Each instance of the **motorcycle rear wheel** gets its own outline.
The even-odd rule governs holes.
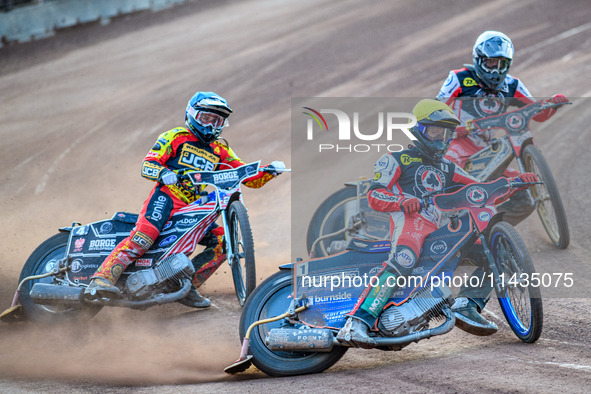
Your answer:
[[[570,240],[569,229],[565,211],[556,182],[544,157],[539,149],[535,146],[531,144],[525,147],[523,154],[523,159],[526,171],[535,173],[544,183],[540,185],[534,185],[530,189],[536,202],[536,207],[538,214],[547,233],[553,244],[560,249],[564,249],[568,247]]]
[[[29,294],[32,288],[35,283],[52,283],[54,277],[47,277],[26,282],[21,289],[20,301],[25,315],[29,320],[40,323],[48,323],[89,319],[96,315],[103,307],[99,305],[95,305],[81,304],[80,307],[66,307],[39,305],[34,303]],[[60,232],[45,241],[35,249],[26,262],[21,272],[19,282],[25,278],[30,276],[43,274],[51,271],[57,260],[62,259],[65,255],[69,237],[69,233],[65,232]]]
[[[336,347],[330,352],[282,352],[270,350],[265,343],[265,339],[271,329],[281,327],[282,321],[258,325],[251,331],[249,353],[253,355],[253,363],[258,369],[271,376],[289,376],[322,372],[336,363],[347,351],[348,347]],[[291,301],[292,287],[292,271],[280,271],[267,279],[257,287],[245,305],[241,317],[239,327],[241,341],[251,324],[257,321],[281,315],[287,311]]]
[[[509,325],[517,337],[526,343],[533,343],[540,337],[543,325],[543,309],[540,288],[532,285],[535,269],[524,242],[515,229],[509,224],[505,222],[499,222],[492,227],[489,236],[490,249],[499,272],[503,280],[503,293],[497,293],[500,306]]]
[[[256,269],[254,249],[254,243],[248,215],[245,206],[238,200],[231,203],[227,212],[228,224],[230,232],[227,237],[228,242],[230,243],[235,254],[234,259],[231,263],[232,274],[237,297],[240,305],[243,307],[248,297],[256,287]]]
[[[321,203],[311,218],[308,228],[306,241],[308,252],[311,252],[312,246],[315,240],[322,236],[336,232],[347,227],[352,216],[357,213],[357,188],[353,186],[346,186],[331,195]],[[360,200],[360,212],[361,216],[364,221],[363,228],[352,232],[348,232],[320,241],[315,248],[315,257],[327,256],[329,247],[333,241],[348,240],[352,237],[362,238],[369,238],[364,234],[368,227],[371,227],[373,237],[379,239],[389,239],[389,219],[388,214],[375,211],[369,207],[366,194],[362,194]]]

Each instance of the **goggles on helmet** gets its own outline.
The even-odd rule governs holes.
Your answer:
[[[440,126],[430,125],[424,125],[420,123],[417,123],[416,127],[426,138],[432,141],[439,141],[450,142],[452,138],[455,128],[449,128]]]
[[[504,73],[508,70],[510,62],[509,59],[503,58],[491,58],[485,57],[480,59],[480,64],[483,69],[488,72],[493,72]]]
[[[206,110],[198,110],[191,107],[188,112],[190,116],[194,118],[197,123],[205,127],[211,126],[214,129],[219,129],[227,125],[227,118],[216,113]]]

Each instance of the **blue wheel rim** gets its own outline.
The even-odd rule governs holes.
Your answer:
[[[501,297],[499,301],[504,312],[508,323],[520,336],[527,336],[531,330],[531,324],[528,326],[524,325],[522,318],[519,317],[514,305],[510,298],[506,297]],[[496,262],[498,252],[497,248],[493,247],[497,238],[502,235],[502,239],[506,242],[515,250],[514,246],[510,239],[503,234],[499,233],[494,233],[491,239],[491,251]],[[528,315],[530,324],[532,318],[531,311]],[[506,291],[509,292],[510,288]]]

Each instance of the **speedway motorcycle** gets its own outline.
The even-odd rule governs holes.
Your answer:
[[[536,114],[549,108],[562,106],[569,103],[552,104],[540,100],[508,113],[467,121],[465,128],[470,133],[479,134],[490,133],[496,130],[502,130],[505,134],[500,138],[493,138],[490,145],[470,157],[463,169],[483,182],[495,179],[502,175],[514,158],[521,172],[534,172],[543,183],[517,194],[498,208],[505,214],[504,219],[514,225],[523,220],[536,210],[551,241],[558,248],[563,249],[569,246],[570,236],[566,215],[559,191],[549,166],[541,152],[534,143],[533,136],[529,128],[529,122]],[[367,200],[367,194],[372,180],[361,180],[356,182],[350,182],[323,201],[312,216],[307,233],[307,247],[312,256],[323,256],[342,250],[351,237],[373,240],[388,239],[388,215],[370,209]]]
[[[406,285],[399,286],[382,310],[378,321],[371,333],[379,350],[400,350],[411,343],[450,332],[455,324],[455,317],[451,310],[454,300],[449,284],[454,271],[475,243],[480,241],[485,252],[490,274],[484,278],[493,284],[505,317],[516,336],[526,343],[534,343],[539,337],[542,329],[543,313],[540,289],[529,279],[537,275],[525,244],[515,229],[508,223],[503,221],[495,205],[519,188],[539,183],[510,182],[506,177],[491,182],[468,185],[449,193],[440,191],[423,196],[423,207],[433,204],[443,211],[452,212],[449,224],[436,230],[426,238],[418,261]],[[345,340],[339,341],[336,336],[364,288],[359,278],[371,277],[379,272],[388,257],[390,246],[389,241],[370,241],[353,238],[344,252],[316,259],[302,260],[285,266],[258,286],[246,302],[241,316],[239,332],[244,345],[238,362],[225,369],[229,373],[241,372],[253,364],[262,371],[273,376],[286,376],[321,372],[336,363],[352,345]]]
[[[60,228],[60,232],[42,243],[29,257],[22,270],[19,284],[11,308],[3,313],[1,317],[8,321],[24,317],[34,321],[51,321],[92,317],[105,306],[113,306],[143,309],[156,305],[178,301],[188,295],[195,268],[188,256],[194,251],[198,243],[218,218],[222,217],[227,258],[231,271],[238,300],[241,306],[256,286],[256,272],[253,239],[246,208],[243,204],[241,189],[242,181],[257,174],[261,170],[259,161],[234,168],[212,171],[182,170],[178,172],[180,182],[199,198],[191,204],[178,210],[165,225],[150,250],[126,269],[116,285],[120,288],[123,297],[88,300],[83,295],[92,275],[117,244],[129,235],[139,215],[119,211],[110,219],[83,225],[75,223],[68,227]],[[211,192],[202,189],[201,185],[214,187]]]

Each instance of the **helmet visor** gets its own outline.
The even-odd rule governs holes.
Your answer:
[[[220,129],[227,125],[227,118],[218,114],[210,111],[202,110],[197,110],[191,107],[188,112],[191,117],[193,117],[198,124],[204,127],[210,126],[214,129]]]
[[[432,141],[440,141],[449,142],[451,139],[454,131],[453,129],[444,127],[430,125],[425,128],[424,135]]]
[[[225,124],[226,118],[212,112],[201,111],[197,111],[195,119],[198,123],[205,127],[210,126],[215,129],[221,128]]]
[[[501,74],[507,72],[509,67],[509,63],[510,63],[509,59],[503,58],[490,58],[486,57],[481,59],[481,66],[485,71],[490,72],[497,72]]]
[[[423,123],[425,126],[429,125],[450,126],[450,128],[454,128],[461,123],[460,122],[456,115],[452,112],[447,110],[438,110],[430,113],[426,118],[419,120],[419,123]]]

